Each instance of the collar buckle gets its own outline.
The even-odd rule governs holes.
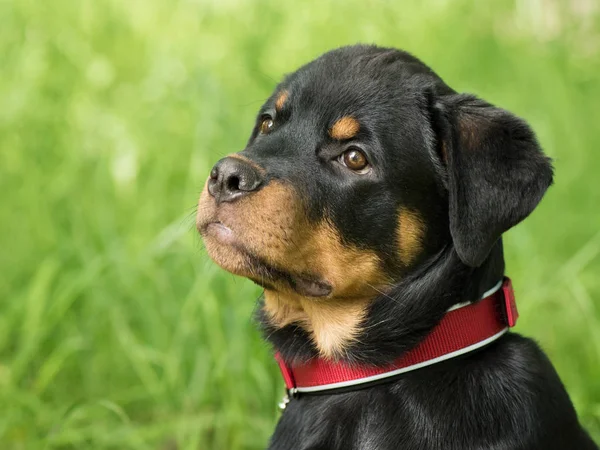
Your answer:
[[[286,393],[278,404],[278,406],[279,410],[283,412],[292,399],[294,399],[298,397],[298,389],[294,387],[293,388],[287,389],[286,388]]]

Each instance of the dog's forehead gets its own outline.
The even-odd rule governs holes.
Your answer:
[[[436,82],[441,81],[428,67],[410,54],[394,49],[385,49],[368,46],[354,46],[343,48],[327,53],[299,69],[287,77],[278,89],[278,99],[281,92],[285,92],[285,100],[291,102],[296,110],[309,109],[329,110],[331,114],[348,113],[362,111],[367,112],[377,106],[379,112],[382,106],[404,99],[408,102],[413,98],[413,94]]]

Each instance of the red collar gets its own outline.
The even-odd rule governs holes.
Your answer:
[[[297,393],[316,393],[341,388],[349,388],[359,385],[373,382],[431,365],[478,349],[497,339],[515,325],[518,315],[511,280],[506,278],[484,294],[483,299],[475,303],[457,305],[449,310],[440,322],[424,340],[413,349],[405,354],[388,367],[353,366],[339,362],[333,362],[320,358],[313,359],[303,365],[288,366],[278,354],[276,355],[288,392],[293,395]]]

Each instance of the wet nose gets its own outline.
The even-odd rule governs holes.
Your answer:
[[[208,192],[216,199],[217,203],[226,202],[232,202],[258,189],[263,181],[260,173],[251,163],[234,157],[226,157],[217,162],[211,171],[208,183]]]

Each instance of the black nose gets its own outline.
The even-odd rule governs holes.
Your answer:
[[[218,162],[212,169],[208,183],[208,192],[216,199],[217,203],[226,202],[232,202],[258,189],[262,182],[262,177],[258,169],[249,162],[233,157],[226,157]]]

